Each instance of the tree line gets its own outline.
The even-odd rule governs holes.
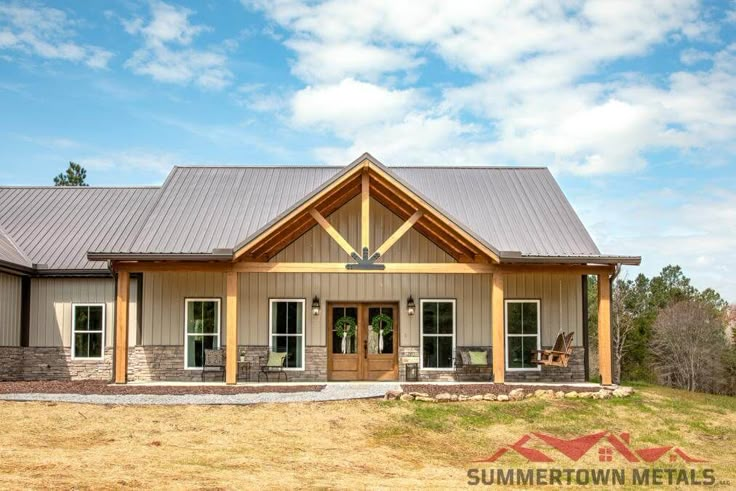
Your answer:
[[[669,265],[651,279],[641,273],[633,279],[616,276],[612,284],[611,323],[613,351],[614,381],[646,381],[694,391],[736,394],[736,334],[732,331],[736,318],[736,306],[730,305],[711,287],[701,291],[694,287],[679,265]],[[591,357],[597,357],[597,295],[598,287],[596,277],[588,278],[588,292]]]

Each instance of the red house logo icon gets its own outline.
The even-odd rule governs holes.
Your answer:
[[[555,455],[552,449],[556,450],[571,460],[577,462],[592,449],[598,446],[598,462],[612,462],[616,454],[629,462],[634,463],[640,462],[651,463],[659,461],[666,456],[669,462],[675,462],[679,460],[688,463],[701,463],[707,461],[692,457],[679,447],[669,446],[661,446],[645,448],[633,448],[629,433],[615,434],[606,430],[570,439],[564,439],[541,433],[534,432],[522,436],[517,442],[502,447],[489,457],[475,461],[478,462],[495,462],[507,452],[514,452],[535,463],[556,462],[550,455]],[[550,451],[544,452],[527,444],[531,442],[536,446],[549,447]]]

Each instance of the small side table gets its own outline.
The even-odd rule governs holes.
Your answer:
[[[242,362],[238,360],[238,379],[243,380],[250,383],[251,377],[251,362],[249,361]]]
[[[418,363],[407,363],[405,367],[405,380],[414,382],[418,381]]]

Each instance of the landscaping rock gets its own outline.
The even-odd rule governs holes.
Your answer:
[[[574,399],[579,397],[579,396],[578,392],[574,391],[573,391],[566,393],[564,396],[564,398],[569,399]]]
[[[535,397],[537,397],[543,399],[552,399],[556,396],[555,395],[554,391],[550,389],[546,390],[542,389],[539,389],[534,392]]]
[[[509,399],[513,401],[523,400],[525,397],[525,393],[523,389],[518,388],[510,391],[508,395]]]
[[[466,401],[470,399],[470,397],[466,395],[462,394],[458,396],[458,401]]]
[[[429,397],[431,396],[427,393],[421,392],[410,392],[408,393],[416,398],[419,397]]]
[[[483,400],[484,395],[475,395],[470,397],[470,400],[476,401],[480,401]]]
[[[456,394],[451,394],[451,400],[454,401],[458,401],[458,397],[460,397]]]
[[[609,399],[611,396],[612,392],[605,389],[602,389],[595,393],[595,398],[598,399]]]
[[[399,400],[399,399],[403,393],[403,391],[395,390],[388,390],[384,396],[384,400]]]
[[[612,396],[618,398],[626,397],[632,394],[633,392],[633,388],[629,387],[619,387],[612,392]]]
[[[400,396],[400,400],[403,401],[412,401],[414,400],[414,396],[410,394],[405,393]]]
[[[565,392],[561,391],[556,391],[554,395],[556,398],[560,399],[565,397]]]
[[[436,402],[434,398],[430,397],[420,396],[415,396],[414,399],[415,401],[430,402]]]
[[[437,394],[434,398],[439,402],[448,402],[452,400],[452,395],[448,393],[439,393],[441,394]]]
[[[504,394],[502,394],[497,396],[497,400],[501,402],[505,402],[510,400],[509,396]]]
[[[496,401],[497,399],[497,398],[496,394],[490,393],[488,393],[483,396],[483,398],[484,400],[489,401]]]

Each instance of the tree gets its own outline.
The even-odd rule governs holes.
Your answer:
[[[653,326],[653,334],[651,346],[657,378],[662,384],[694,391],[719,392],[723,387],[725,382],[723,361],[727,353],[727,346],[724,333],[723,316],[718,314],[710,305],[700,300],[687,299],[677,302],[661,310]]]
[[[65,172],[60,174],[54,178],[54,186],[89,186],[86,182],[86,170],[79,164],[70,161],[69,166]]]
[[[630,341],[640,332],[641,321],[646,318],[649,309],[648,296],[649,281],[643,275],[639,275],[634,281],[623,278],[614,282],[611,307],[612,318],[611,327],[612,331],[614,380],[620,384],[621,378],[623,361],[636,345]]]

